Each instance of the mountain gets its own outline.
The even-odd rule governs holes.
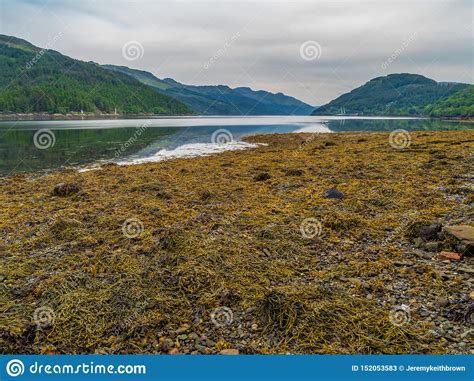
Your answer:
[[[95,63],[73,59],[53,50],[39,48],[24,40],[6,35],[0,35],[0,103],[0,113],[29,113],[33,112],[64,113],[74,112],[109,113],[140,114],[148,113],[157,114],[188,114],[192,112],[186,105],[168,96],[158,93],[134,78],[118,72],[112,72]]]
[[[404,74],[392,74],[382,77],[375,78],[348,93],[342,95],[314,111],[313,115],[355,114],[360,115],[409,116],[473,116],[472,85],[457,83],[438,82],[420,75],[402,73]],[[451,98],[451,103],[447,101]]]
[[[104,65],[107,69],[117,72],[120,72],[128,75],[151,87],[159,93],[168,95],[182,102],[199,114],[210,115],[309,115],[316,108],[292,97],[279,93],[273,93],[261,90],[255,91],[247,87],[231,88],[225,85],[207,86],[186,85],[169,78],[164,79],[160,79],[156,77],[151,73],[122,66]]]

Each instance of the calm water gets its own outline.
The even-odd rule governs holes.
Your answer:
[[[10,175],[19,172],[35,172],[49,170],[67,166],[79,166],[105,161],[112,161],[122,163],[160,160],[167,157],[203,154],[215,152],[229,148],[246,148],[240,141],[245,136],[260,134],[281,133],[316,132],[373,131],[389,131],[397,129],[416,130],[474,129],[474,124],[433,120],[374,118],[310,117],[181,117],[183,118],[75,121],[0,122],[0,176]],[[218,144],[231,139],[230,143]]]

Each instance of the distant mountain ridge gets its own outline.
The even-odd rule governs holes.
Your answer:
[[[108,65],[103,65],[106,69],[126,74],[153,88],[157,92],[170,96],[185,104],[199,114],[208,115],[309,115],[314,111],[315,107],[281,93],[273,93],[262,90],[255,91],[247,87],[231,88],[225,85],[188,85],[180,83],[171,78],[159,79],[151,73],[122,66]]]
[[[187,106],[171,97],[158,93],[139,81],[122,73],[112,72],[94,63],[73,59],[53,50],[39,48],[24,40],[12,36],[0,35],[0,113],[58,113],[63,114],[77,112],[101,114],[151,114],[174,115],[190,114],[193,112]]]
[[[422,75],[403,73],[389,75],[372,79],[365,84],[337,98],[315,110],[312,115],[336,115],[340,114],[386,116],[432,116],[469,117],[474,116],[474,102],[473,85],[459,83],[437,82]]]

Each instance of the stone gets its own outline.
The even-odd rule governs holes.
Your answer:
[[[271,175],[267,172],[261,172],[254,176],[254,180],[257,181],[265,181],[270,179],[271,177]]]
[[[251,328],[253,331],[257,331],[258,329],[258,324],[254,323],[255,324],[252,324]]]
[[[471,291],[469,295],[470,299],[473,300],[474,300],[474,291]]]
[[[186,340],[188,337],[188,335],[184,334],[180,334],[182,335],[179,335],[176,337],[180,340]]]
[[[438,258],[442,260],[460,261],[462,259],[462,255],[458,253],[445,251],[443,251],[438,254]]]
[[[53,189],[52,194],[55,196],[68,196],[77,193],[81,190],[81,188],[78,184],[72,183],[58,183]]]
[[[344,196],[344,194],[340,191],[335,188],[329,188],[331,189],[326,190],[324,194],[325,199],[326,198],[335,199],[342,199]]]
[[[439,248],[439,243],[437,242],[428,242],[425,244],[426,250],[427,250],[431,252],[437,252]]]
[[[237,349],[224,349],[220,351],[220,354],[227,355],[237,355],[239,354],[239,350]]]
[[[189,324],[183,324],[181,327],[176,330],[176,334],[179,335],[186,332],[190,328]]]
[[[451,235],[462,241],[465,240],[470,241],[474,241],[474,226],[466,225],[455,225],[451,226],[447,226],[444,230]]]
[[[414,242],[415,247],[419,248],[423,247],[423,243],[424,243],[423,239],[419,237],[418,237],[416,238],[415,238],[413,242]]]
[[[469,274],[474,274],[474,267],[466,265],[464,266],[459,266],[457,271]]]
[[[449,304],[449,300],[447,298],[443,297],[441,297],[435,303],[435,305],[437,308],[441,308],[447,306]]]
[[[459,243],[463,246],[463,253],[467,255],[474,255],[474,226],[468,225],[451,225],[453,226],[448,226],[443,229],[447,234],[453,236],[458,240],[462,242]]]
[[[428,225],[424,225],[419,228],[419,237],[420,237],[426,241],[435,240],[436,240],[438,236],[438,232],[440,232],[442,228],[442,224],[440,223],[433,223]]]
[[[176,355],[180,353],[178,348],[174,348],[172,349],[167,353],[171,355]]]

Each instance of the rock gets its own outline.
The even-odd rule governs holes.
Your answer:
[[[182,335],[179,335],[176,337],[180,340],[186,340],[188,337],[188,335],[184,334],[180,334]]]
[[[474,274],[474,267],[466,265],[464,266],[459,266],[457,271],[469,274]]]
[[[237,355],[239,354],[239,350],[237,349],[224,349],[220,351],[220,354],[227,355]]]
[[[286,169],[285,172],[286,176],[302,176],[304,173],[304,171],[300,169]]]
[[[447,234],[452,236],[459,240],[462,245],[466,248],[462,252],[467,255],[474,255],[474,226],[468,225],[451,225],[453,226],[448,226],[443,229]]]
[[[202,345],[198,344],[195,345],[196,350],[200,352],[201,353],[206,353],[208,352],[208,348]]]
[[[413,242],[414,242],[415,247],[419,248],[423,247],[423,243],[424,243],[423,239],[419,237],[418,237],[416,238],[415,238]]]
[[[181,327],[176,330],[176,334],[179,335],[186,332],[190,328],[189,324],[183,324]]]
[[[337,199],[342,199],[344,196],[344,194],[340,191],[335,188],[331,188],[327,190],[326,190],[324,194],[325,199],[326,198]]]
[[[449,304],[449,300],[447,298],[443,297],[441,297],[435,303],[435,305],[437,308],[441,308],[447,306]]]
[[[77,193],[81,190],[81,188],[78,184],[72,183],[58,183],[53,189],[52,194],[55,196],[68,196]]]
[[[440,232],[442,228],[442,224],[438,223],[434,223],[429,225],[424,225],[419,228],[419,233],[418,231],[419,237],[420,237],[426,241],[435,240],[438,238],[438,232]]]
[[[271,177],[271,175],[267,172],[261,172],[254,176],[254,180],[257,181],[265,181],[270,179]]]
[[[176,355],[180,353],[178,348],[174,348],[172,349],[167,353],[171,355]]]
[[[458,253],[445,251],[443,251],[438,254],[438,258],[444,260],[459,261],[462,259],[462,255]]]
[[[437,242],[427,242],[425,246],[427,250],[433,252],[437,252],[439,248],[439,243]]]
[[[474,300],[474,291],[471,291],[469,295],[470,299],[473,300]]]
[[[254,323],[255,324],[252,324],[251,328],[253,331],[257,331],[258,329],[258,324]]]

